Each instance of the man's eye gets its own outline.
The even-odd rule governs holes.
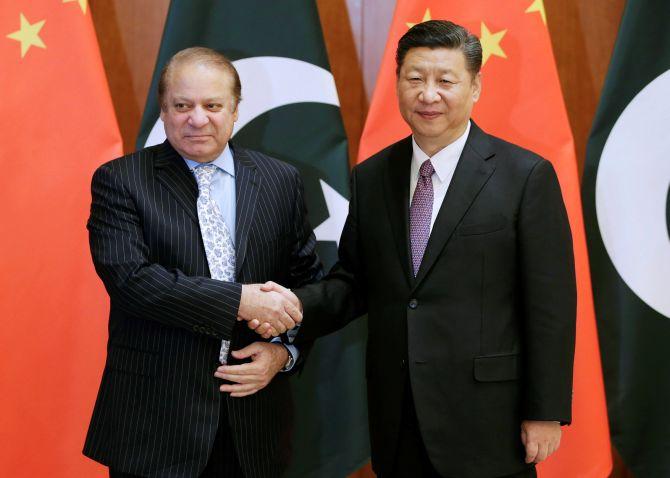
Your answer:
[[[216,103],[209,103],[211,104],[207,104],[207,108],[212,111],[218,111],[222,109],[223,105]]]
[[[418,83],[422,81],[422,78],[420,77],[409,77],[409,81],[412,83]]]
[[[446,85],[451,85],[455,83],[456,82],[446,79],[441,79],[440,82],[441,84]]]
[[[187,105],[183,103],[178,103],[174,104],[175,109],[179,111],[183,111],[187,109]]]

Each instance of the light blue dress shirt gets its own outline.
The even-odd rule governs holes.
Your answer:
[[[234,245],[235,245],[236,205],[235,174],[235,167],[232,154],[228,143],[222,153],[213,161],[208,164],[214,164],[217,168],[210,187],[210,192],[211,196],[218,206],[223,216],[223,219],[230,233]],[[293,364],[295,364],[299,356],[299,351],[294,345],[284,344],[293,358]],[[198,162],[184,157],[183,159],[191,172],[197,167],[203,164]],[[271,341],[275,343],[281,343],[281,338],[277,337]]]
[[[217,204],[223,216],[223,219],[230,233],[234,245],[235,245],[236,205],[235,176],[235,168],[232,153],[227,144],[224,150],[214,161],[209,164],[214,164],[217,168],[211,183],[210,192],[212,198]],[[184,160],[191,171],[202,164],[184,157]]]

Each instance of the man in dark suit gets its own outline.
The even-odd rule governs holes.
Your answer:
[[[298,353],[294,347],[262,340],[244,324],[259,316],[272,316],[265,340],[295,326],[302,314],[278,293],[268,295],[249,283],[270,280],[301,286],[321,276],[321,266],[315,251],[315,238],[306,218],[301,178],[293,167],[259,153],[234,146],[229,142],[241,93],[240,79],[229,59],[207,48],[191,48],[175,54],[163,71],[158,88],[167,141],[100,166],[93,177],[91,214],[88,224],[94,265],[111,298],[107,360],[83,453],[110,467],[111,477],[277,477],[285,466],[290,427],[291,405],[288,378],[278,371],[292,368]]]
[[[549,456],[559,445],[562,424],[570,423],[576,304],[576,292],[571,235],[558,181],[551,164],[533,153],[489,135],[470,120],[471,109],[480,96],[482,50],[478,39],[460,26],[444,21],[430,21],[413,26],[400,40],[397,50],[397,94],[401,113],[413,134],[381,151],[353,169],[349,212],[340,242],[339,261],[323,281],[294,291],[305,313],[296,341],[327,335],[362,314],[368,313],[367,376],[372,459],[374,470],[382,477],[437,477],[479,478],[535,475],[534,465]],[[264,290],[278,291],[294,301],[292,293],[276,284],[265,284]],[[266,332],[264,323],[256,330]]]

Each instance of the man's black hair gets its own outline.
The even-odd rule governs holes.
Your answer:
[[[479,39],[463,27],[452,22],[444,20],[431,20],[414,25],[399,40],[396,54],[396,74],[398,76],[407,52],[412,48],[427,47],[432,49],[439,48],[460,49],[464,55],[467,69],[473,77],[480,71],[482,60],[482,49]]]

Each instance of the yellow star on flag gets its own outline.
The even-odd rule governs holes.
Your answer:
[[[67,3],[76,2],[78,3],[83,13],[86,14],[87,4],[87,0],[63,0],[63,3]]]
[[[544,5],[543,0],[534,0],[532,4],[525,10],[525,13],[539,12],[541,16],[543,22],[546,26],[546,13]]]
[[[420,23],[422,23],[428,21],[432,19],[431,16],[430,9],[426,9],[423,18]],[[410,28],[411,28],[417,24],[418,23],[406,23],[407,27]]]
[[[481,24],[481,35],[480,40],[482,48],[483,59],[482,60],[482,65],[484,65],[490,56],[496,56],[504,58],[508,58],[502,49],[500,43],[507,31],[506,29],[492,34],[483,21]]]
[[[31,24],[29,22],[21,12],[20,15],[20,29],[17,31],[7,35],[8,38],[21,42],[21,57],[24,57],[31,46],[34,46],[46,49],[46,46],[39,36],[40,31],[44,25],[46,20],[44,20]]]

